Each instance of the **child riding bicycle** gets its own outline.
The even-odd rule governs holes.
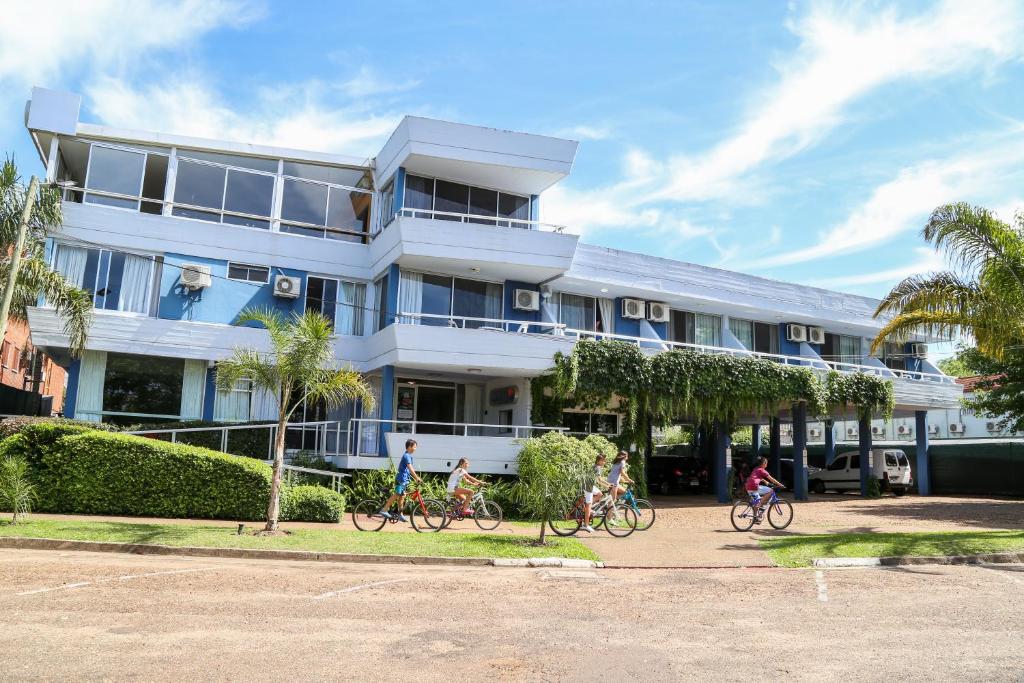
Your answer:
[[[771,498],[772,488],[760,483],[766,480],[780,488],[785,488],[783,484],[774,478],[768,473],[766,467],[769,460],[765,457],[761,457],[757,465],[751,472],[746,481],[745,488],[752,501],[755,512],[755,523],[760,523],[762,516],[762,507]]]
[[[468,516],[474,514],[474,510],[468,506],[475,491],[460,486],[461,482],[465,481],[472,485],[485,486],[484,482],[470,475],[467,470],[471,462],[466,458],[461,458],[457,464],[456,468],[450,474],[447,486],[447,494],[463,504],[463,514]]]
[[[386,519],[391,519],[390,509],[397,500],[398,506],[397,519],[403,523],[409,520],[402,513],[408,484],[413,477],[417,482],[422,483],[422,479],[416,472],[413,466],[413,454],[417,447],[417,442],[412,439],[408,439],[405,444],[405,450],[399,464],[396,476],[394,491],[377,514]]]
[[[627,475],[626,471],[628,464],[628,452],[621,450],[615,457],[610,471],[607,480],[609,484],[609,493],[613,501],[626,492],[626,487],[619,484],[630,484],[634,481]]]
[[[583,486],[584,512],[584,519],[583,530],[592,533],[594,530],[591,525],[591,516],[593,504],[597,502],[602,498],[602,494],[598,484],[603,484],[602,479],[603,468],[607,459],[603,454],[599,454],[596,458],[594,466],[588,476],[584,479]]]

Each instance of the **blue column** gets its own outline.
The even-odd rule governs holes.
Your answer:
[[[796,500],[807,500],[806,454],[806,436],[807,432],[806,417],[806,403],[793,404],[792,410],[793,422],[793,458],[794,496]]]
[[[778,417],[771,418],[769,429],[770,433],[769,456],[769,470],[773,477],[777,478],[781,478],[781,425]]]
[[[398,303],[400,276],[400,269],[397,263],[394,263],[389,267],[386,297],[386,303],[384,304],[385,316],[385,326],[393,324],[398,313]]]
[[[404,206],[404,194],[406,169],[401,166],[395,174],[394,180],[392,213],[397,214]]]
[[[67,418],[74,418],[77,399],[77,391],[79,379],[81,360],[77,358],[73,359],[67,370],[67,382],[65,400],[62,409],[62,415]]]
[[[393,414],[395,383],[395,368],[391,365],[382,366],[381,391],[379,410],[379,419],[388,421],[393,419]],[[387,455],[387,450],[385,434],[391,430],[392,424],[383,421],[380,426],[378,455],[383,456]]]
[[[835,459],[835,446],[834,423],[831,419],[830,420],[825,421],[825,466],[828,466]]]
[[[931,495],[929,464],[929,439],[927,427],[927,411],[920,410],[915,412],[916,446],[916,467],[912,474],[917,486],[919,495],[926,496]]]
[[[751,426],[751,452],[752,456],[755,461],[761,456],[761,425],[757,424]]]
[[[202,420],[207,421],[213,421],[214,411],[216,397],[215,368],[207,368],[202,413]]]
[[[860,418],[858,424],[860,472],[861,493],[863,497],[868,495],[868,482],[871,475],[870,453],[872,444],[871,429],[871,420],[867,418]]]
[[[720,503],[728,503],[732,500],[728,486],[728,474],[727,453],[732,436],[725,431],[720,423],[716,421],[714,429],[714,464],[716,493]]]

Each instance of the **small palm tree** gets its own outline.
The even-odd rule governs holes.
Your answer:
[[[271,349],[267,354],[253,349],[236,349],[231,357],[217,363],[216,384],[220,390],[230,390],[241,380],[249,380],[254,388],[274,393],[278,404],[278,423],[274,444],[273,476],[265,530],[269,532],[277,531],[285,444],[286,427],[296,409],[305,402],[322,403],[331,408],[347,401],[359,399],[367,409],[372,409],[374,401],[371,389],[360,374],[351,369],[338,367],[334,357],[332,322],[319,313],[310,311],[287,318],[277,311],[263,308],[245,309],[236,321],[238,325],[253,322],[261,324],[269,333]]]
[[[1008,225],[984,208],[958,203],[939,207],[932,214],[922,233],[925,240],[946,254],[954,270],[911,276],[897,284],[878,306],[874,316],[893,315],[871,344],[873,353],[887,340],[902,340],[915,333],[945,336],[960,334],[973,336],[981,353],[1000,360],[1007,348],[1024,342],[1024,215],[1017,214],[1014,226]]]
[[[28,464],[22,456],[7,455],[0,462],[0,504],[13,512],[12,524],[17,524],[20,517],[28,514],[31,510],[31,506],[36,497],[35,486],[28,480]]]
[[[59,229],[63,221],[59,188],[49,185],[43,185],[36,196],[23,248],[10,311],[11,317],[25,321],[28,307],[36,305],[41,294],[64,320],[65,331],[69,336],[72,353],[77,355],[84,347],[93,312],[93,303],[91,294],[71,284],[58,272],[51,269],[45,258],[45,244],[47,236]],[[17,242],[17,235],[27,197],[27,193],[13,161],[8,158],[0,168],[0,286],[0,292],[5,288],[11,261]],[[0,338],[7,322],[0,321]]]

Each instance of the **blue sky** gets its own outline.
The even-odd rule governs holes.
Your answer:
[[[1024,202],[1024,3],[995,0],[913,3],[692,2],[284,3],[227,0],[175,3],[99,0],[87,3],[25,2],[9,6],[0,29],[0,141],[30,169],[38,164],[20,120],[32,84],[77,91],[85,96],[84,119],[113,125],[373,156],[403,113],[575,138],[582,142],[572,176],[545,195],[541,218],[567,224],[587,241],[874,296],[910,273],[941,268],[943,262],[923,247],[918,234],[930,210],[942,202],[964,200],[992,207],[1008,220]]]

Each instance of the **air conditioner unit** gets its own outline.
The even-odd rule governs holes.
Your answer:
[[[951,434],[960,434],[964,433],[965,429],[964,425],[960,423],[950,423],[948,429]]]
[[[212,285],[211,270],[210,266],[206,265],[190,263],[186,263],[181,266],[180,283],[185,287],[191,290],[197,290],[210,287]]]
[[[848,427],[846,431],[847,437],[852,438],[856,438],[858,435],[858,427]]]
[[[910,436],[914,430],[912,428],[906,425],[899,425],[897,428],[897,434],[901,436]]]
[[[821,327],[809,326],[807,329],[807,341],[812,344],[820,345],[825,343],[825,330]]]
[[[928,424],[928,430],[929,434],[934,435],[938,435],[940,432],[940,426],[937,424]]]
[[[787,324],[786,329],[786,335],[787,341],[794,342],[803,342],[807,341],[807,326],[796,324]]]
[[[873,436],[884,435],[885,431],[884,426],[872,426],[871,431]]]
[[[648,302],[647,317],[650,322],[669,322],[670,318],[670,310],[667,304],[654,302]]]
[[[997,423],[990,421],[986,423],[986,430],[990,432],[996,432],[1000,431]]]
[[[534,290],[524,289],[516,289],[514,293],[514,302],[513,309],[523,311],[537,311],[540,307],[540,293]]]
[[[628,319],[644,319],[646,311],[646,302],[642,300],[632,299],[622,299],[622,317]]]
[[[813,427],[808,430],[809,438],[820,438],[822,434],[822,430],[819,428]]]
[[[280,275],[275,276],[273,294],[278,297],[292,299],[296,298],[300,295],[301,285],[301,281],[299,277]]]

